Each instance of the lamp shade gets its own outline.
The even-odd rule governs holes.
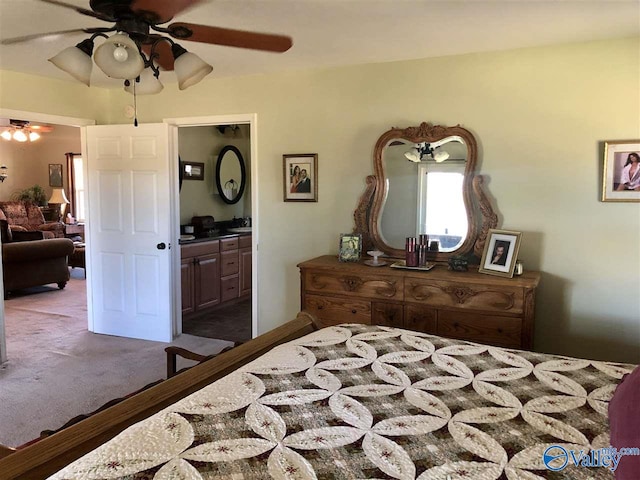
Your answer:
[[[55,56],[48,60],[59,68],[72,76],[79,81],[89,86],[93,63],[91,59],[91,54],[93,50],[93,40],[87,39],[75,46],[67,48]]]
[[[48,203],[59,204],[66,204],[70,203],[66,196],[66,195],[63,188],[53,188],[52,190],[52,194],[48,201]]]
[[[116,34],[107,39],[104,43],[97,48],[94,57],[94,61],[103,72],[108,76],[112,78],[125,79],[137,78],[145,67],[144,62],[136,44],[127,34]]]
[[[174,65],[174,70],[176,74],[180,91],[183,90],[199,82],[214,69],[213,67],[205,62],[198,56],[187,51],[178,44],[172,44],[172,52],[175,60]]]
[[[152,68],[145,68],[139,76],[140,80],[138,83],[135,79],[129,81],[129,85],[125,86],[124,90],[132,94],[134,93],[134,83],[135,85],[135,91],[136,95],[142,95],[157,94],[164,88],[163,85],[153,73]]]

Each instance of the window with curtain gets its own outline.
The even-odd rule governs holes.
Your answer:
[[[86,194],[86,183],[83,160],[81,154],[67,153],[67,170],[70,199],[70,212],[77,222],[84,222],[86,218],[85,206]]]

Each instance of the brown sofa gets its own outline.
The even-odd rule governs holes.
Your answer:
[[[0,202],[0,220],[6,220],[12,232],[23,231],[42,231],[44,238],[64,238],[64,224],[61,222],[45,222],[43,214],[38,206],[28,202],[12,201]]]
[[[2,230],[2,257],[4,292],[5,299],[11,291],[54,283],[61,289],[65,287],[70,277],[68,266],[68,257],[74,250],[73,242],[69,239],[62,238],[33,240],[36,236],[42,238],[42,232],[18,232],[12,233],[6,226],[6,222],[0,219],[0,230]],[[28,241],[15,241],[14,234],[16,239],[26,240]]]

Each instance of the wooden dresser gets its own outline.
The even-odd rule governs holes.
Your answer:
[[[540,279],[540,272],[527,272],[519,277],[507,278],[481,274],[472,268],[467,272],[450,272],[445,265],[438,265],[428,272],[381,267],[370,267],[362,263],[341,263],[335,256],[322,256],[299,264],[301,279],[301,308],[311,313],[326,326],[342,323],[367,323],[404,328],[437,335],[506,347],[531,350],[533,346],[535,291]]]

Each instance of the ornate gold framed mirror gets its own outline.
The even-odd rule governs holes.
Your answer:
[[[428,234],[430,242],[439,249],[430,253],[430,261],[446,261],[453,255],[463,255],[476,264],[481,256],[488,230],[497,226],[497,218],[482,188],[484,178],[476,174],[477,154],[476,140],[471,132],[459,126],[448,127],[423,123],[416,127],[390,129],[379,138],[374,149],[374,174],[367,177],[367,185],[354,214],[355,232],[363,235],[364,248],[382,251],[391,258],[404,258],[405,238]]]

